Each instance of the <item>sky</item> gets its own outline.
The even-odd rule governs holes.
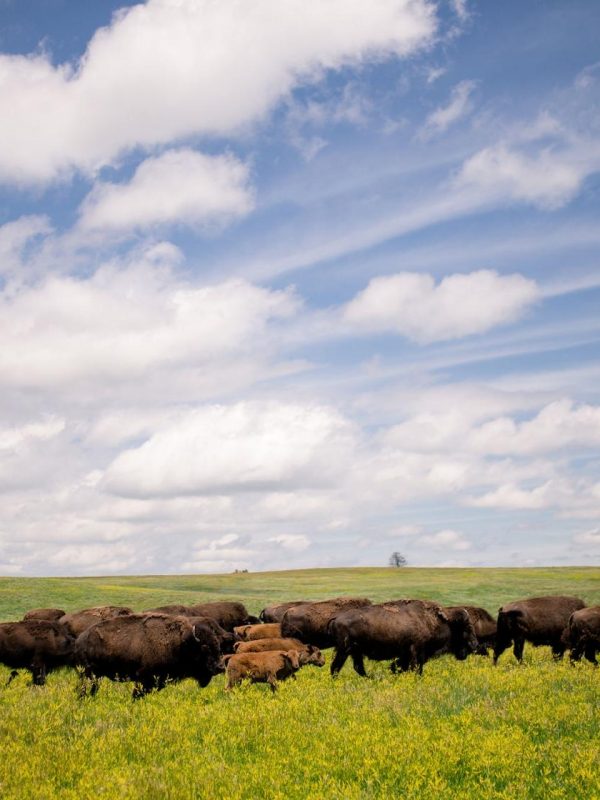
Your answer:
[[[143,4],[70,0],[0,0],[0,575],[50,575],[199,573],[386,564],[392,551],[401,551],[412,566],[514,566],[599,564],[600,550],[600,4],[582,0],[437,0],[148,0]]]

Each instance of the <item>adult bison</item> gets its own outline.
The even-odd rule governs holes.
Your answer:
[[[451,652],[458,660],[463,660],[477,648],[477,642],[472,624],[466,611],[462,608],[447,610],[431,602],[415,600],[353,609],[342,612],[330,622],[329,631],[335,643],[335,654],[331,666],[331,675],[337,675],[350,655],[355,671],[365,678],[364,656],[374,660],[392,660],[392,670],[416,669],[421,675],[424,663],[434,657]]]
[[[25,621],[0,623],[0,662],[12,669],[8,684],[17,675],[19,669],[27,669],[32,675],[34,685],[44,685],[48,673],[60,667],[72,664],[74,638],[60,623],[44,620],[23,620]]]
[[[290,601],[265,607],[261,611],[259,615],[260,620],[265,623],[281,623],[284,615],[288,609],[301,605],[305,605],[309,601],[303,600],[298,601]]]
[[[33,609],[25,613],[23,617],[23,621],[34,620],[53,621],[57,621],[67,613],[64,610],[56,608],[36,608],[38,609]]]
[[[191,623],[188,619],[160,614],[133,614],[98,623],[84,631],[75,642],[75,658],[78,666],[83,667],[81,695],[97,693],[99,678],[106,677],[114,681],[134,681],[133,699],[141,697],[154,689],[162,689],[168,681],[176,681],[186,678],[194,678],[201,687],[206,687],[214,675],[223,671],[217,638],[208,625]]]
[[[58,622],[66,627],[71,634],[76,637],[83,633],[87,628],[100,622],[115,618],[127,616],[133,613],[132,609],[121,606],[101,606],[81,610],[77,612],[68,613],[59,618]]]
[[[499,609],[496,642],[494,649],[494,664],[496,664],[500,655],[513,644],[513,652],[518,661],[522,663],[525,640],[536,646],[551,646],[554,658],[561,658],[566,648],[562,635],[572,613],[586,606],[580,598],[568,596],[544,596],[521,600],[506,604]]]
[[[328,630],[328,626],[332,619],[343,611],[350,609],[370,606],[371,602],[368,598],[352,597],[340,597],[330,600],[320,601],[294,606],[286,611],[281,622],[281,636],[285,638],[296,638],[307,644],[313,644],[322,649],[331,647],[335,644]]]
[[[461,606],[448,606],[444,608],[447,610],[454,610],[462,608],[466,611],[470,619],[474,629],[478,644],[476,654],[487,656],[489,648],[493,648],[495,644],[496,638],[497,625],[496,621],[488,611],[480,607],[466,605]]]
[[[243,603],[234,601],[219,601],[192,605],[167,605],[148,610],[152,612],[156,612],[193,617],[194,616],[203,616],[212,618],[227,631],[232,634],[234,627],[251,624],[255,624],[261,622],[258,618],[250,615]]]
[[[600,649],[600,605],[576,610],[570,617],[568,625],[563,634],[563,641],[571,650],[570,655],[571,661],[579,661],[583,654],[588,661],[597,666],[596,654]]]

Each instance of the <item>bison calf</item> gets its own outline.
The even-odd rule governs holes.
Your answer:
[[[312,664],[318,666],[323,666],[325,662],[320,650],[315,645],[306,645],[298,640],[278,638],[279,639],[263,639],[244,642],[239,642],[234,645],[235,652],[240,654],[276,651],[288,651],[293,650],[298,652],[300,657],[301,665],[308,664]]]
[[[301,665],[300,660],[300,654],[295,650],[288,651],[272,651],[260,653],[244,653],[225,657],[227,681],[226,690],[227,692],[247,678],[252,683],[268,683],[272,691],[276,691],[278,681],[284,680],[297,672]]]
[[[235,627],[234,632],[241,640],[246,641],[258,640],[260,639],[281,637],[281,625],[278,623],[245,625]]]

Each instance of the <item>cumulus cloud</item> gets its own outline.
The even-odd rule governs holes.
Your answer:
[[[423,132],[423,136],[430,136],[436,133],[442,133],[452,125],[467,114],[471,108],[470,98],[477,85],[477,81],[465,80],[456,85],[453,89],[448,104],[438,108],[427,117]]]
[[[435,533],[422,536],[419,541],[426,546],[437,549],[444,549],[462,551],[469,549],[472,544],[460,533],[451,529],[445,529]]]
[[[310,545],[310,539],[304,535],[282,534],[275,537],[270,537],[268,541],[278,544],[285,550],[293,552],[301,552],[307,549]]]
[[[243,402],[228,406],[207,406],[182,414],[180,419],[156,433],[141,446],[121,453],[108,469],[105,478],[105,486],[111,492],[132,497],[219,494],[242,492],[286,490],[295,487],[328,485],[335,477],[339,465],[351,454],[354,444],[352,428],[347,421],[331,408],[278,403],[253,403]]]
[[[594,529],[577,534],[573,537],[573,541],[578,545],[593,545],[600,546],[600,528]]]
[[[419,273],[402,273],[374,278],[343,310],[343,319],[349,324],[363,330],[395,332],[422,343],[451,339],[484,332],[497,325],[516,320],[539,298],[540,293],[536,283],[517,274],[503,276],[494,271],[483,270],[472,273],[449,275],[436,284],[432,276]]]
[[[253,194],[248,185],[249,173],[248,167],[233,156],[208,156],[189,149],[169,150],[159,156],[147,159],[140,164],[129,182],[124,184],[100,183],[95,186],[85,200],[81,208],[80,225],[84,230],[97,229],[120,232],[132,229],[142,229],[155,225],[177,224],[195,226],[224,221],[249,213],[253,206]]]
[[[196,287],[180,280],[168,269],[147,263],[122,269],[109,264],[88,277],[51,276],[38,284],[0,293],[0,385],[26,387],[64,387],[81,380],[130,381],[156,368],[177,365],[186,368],[247,351],[251,344],[256,347],[268,321],[289,316],[297,310],[297,302],[292,292],[263,290],[236,278],[213,286]]]
[[[47,55],[0,55],[0,116],[12,122],[0,128],[0,179],[25,182],[46,181],[75,168],[93,170],[110,162],[127,149],[165,144],[195,134],[225,134],[259,118],[301,82],[318,80],[323,70],[410,54],[432,41],[437,24],[434,4],[425,0],[374,0],[368,5],[358,0],[329,0],[308,5],[297,0],[254,0],[241,5],[231,0],[216,3],[205,0],[152,0],[119,10],[110,25],[95,32],[80,63],[54,66]]]
[[[52,228],[47,217],[42,215],[27,215],[0,226],[0,277],[6,278],[15,277],[21,277],[27,261],[24,257],[24,251],[29,244],[38,237],[44,237],[52,232]]]
[[[585,177],[599,168],[600,158],[597,148],[587,146],[579,150],[555,151],[546,147],[533,154],[527,154],[503,144],[499,144],[481,150],[467,160],[463,165],[456,179],[456,185],[460,188],[479,189],[488,199],[520,201],[550,210],[562,207],[578,193]]]

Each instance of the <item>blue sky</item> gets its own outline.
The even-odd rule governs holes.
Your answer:
[[[413,565],[482,565],[593,564],[600,558],[600,314],[600,177],[600,6],[587,2],[478,3],[473,0],[328,0],[308,5],[295,0],[151,0],[144,4],[58,0],[0,0],[0,505],[0,575],[198,572],[386,563],[392,550],[401,550]]]

